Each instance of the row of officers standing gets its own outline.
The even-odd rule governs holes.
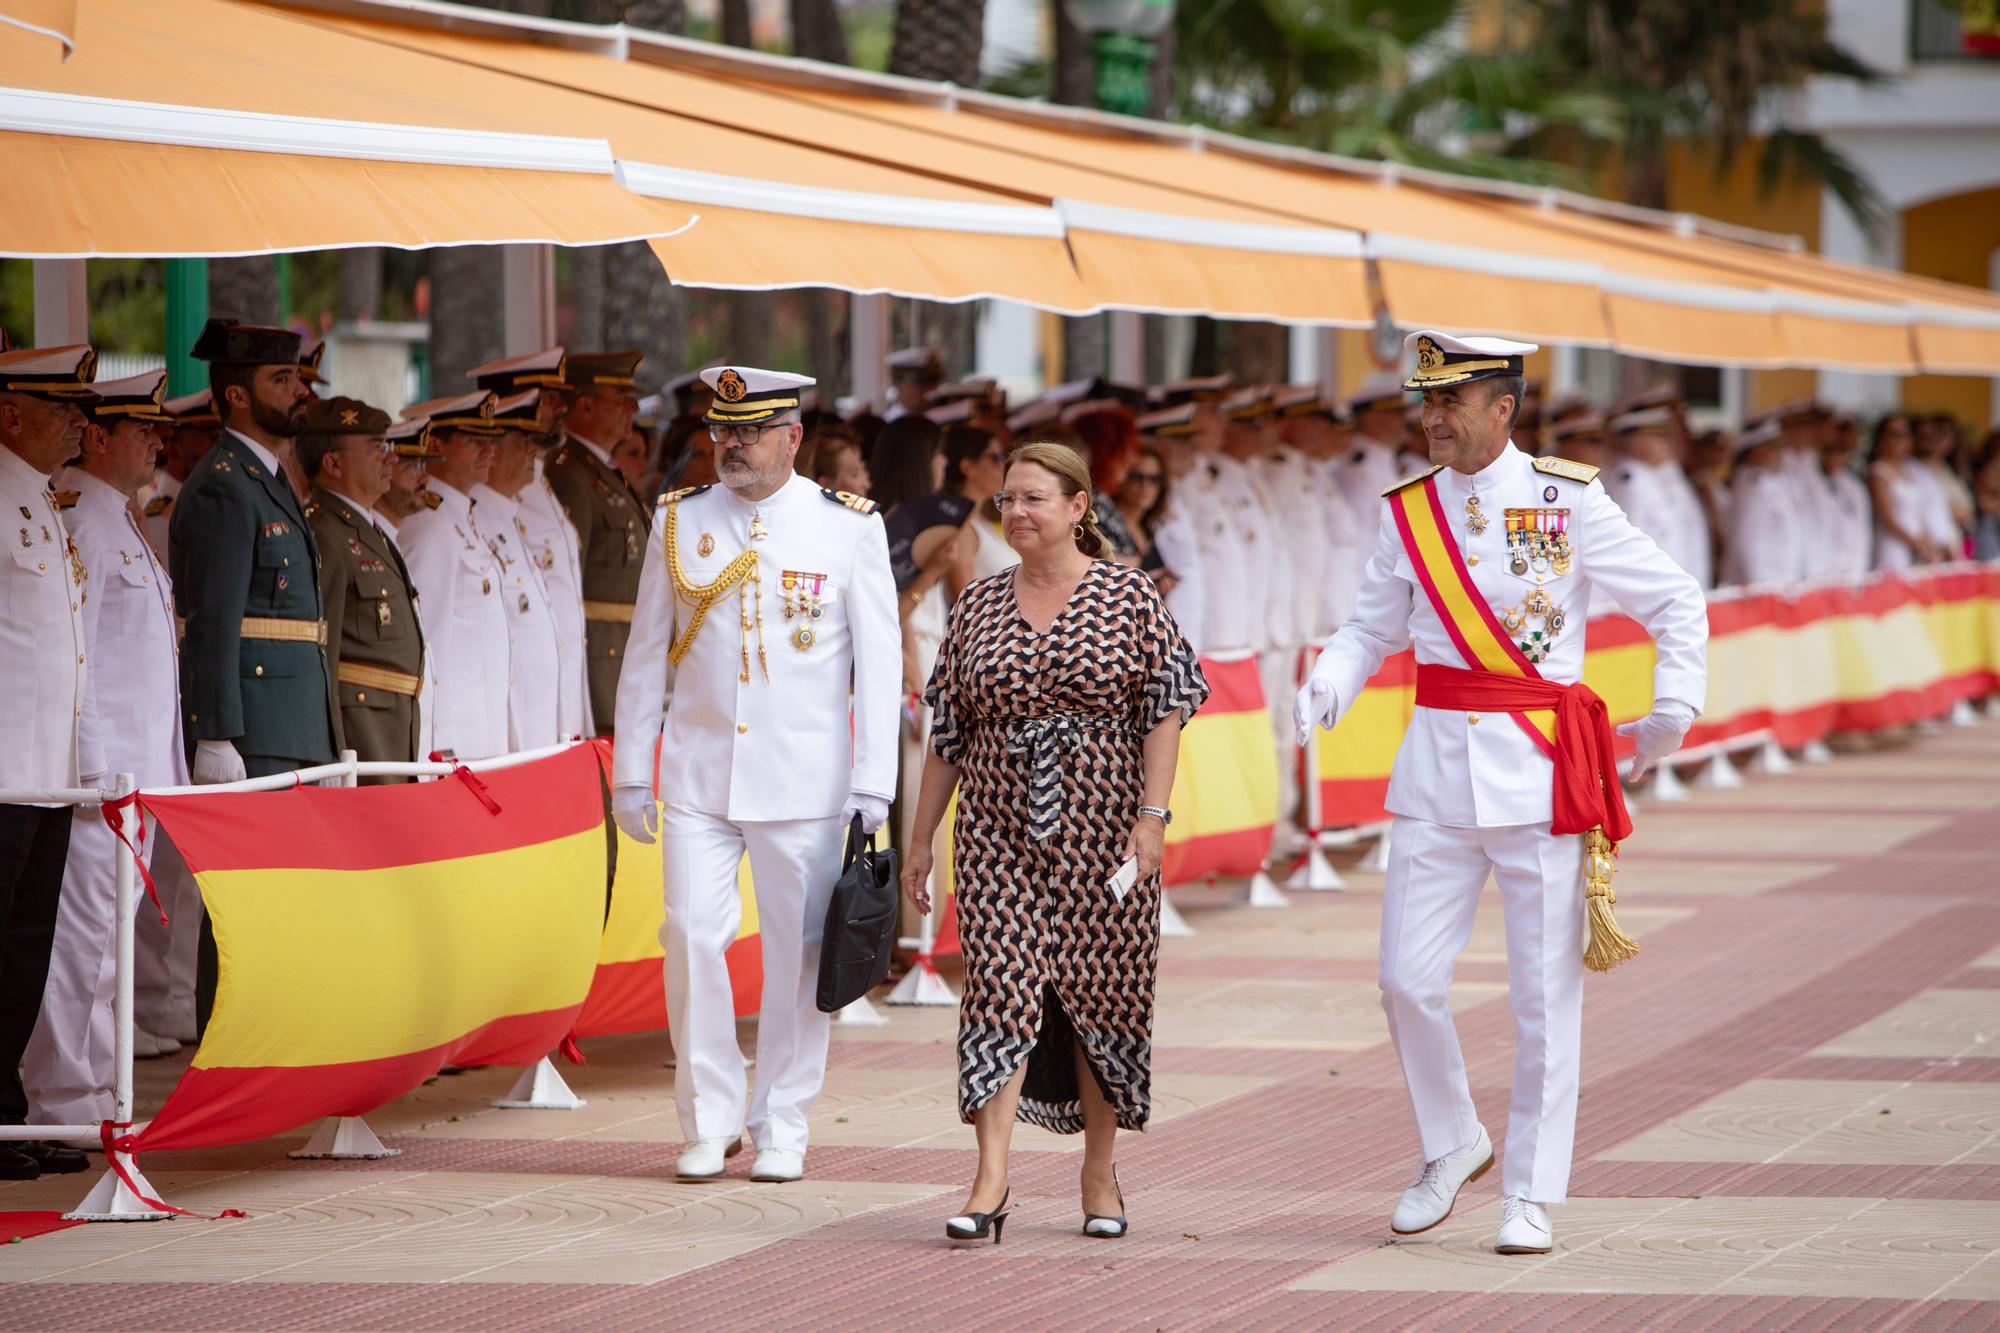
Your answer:
[[[630,429],[637,353],[567,356],[561,347],[476,368],[473,392],[413,406],[399,419],[356,399],[318,397],[317,349],[287,330],[210,321],[192,351],[209,366],[209,391],[166,402],[164,371],[100,383],[89,346],[0,350],[0,493],[16,534],[0,571],[0,673],[11,686],[0,787],[40,789],[107,786],[122,771],[147,787],[234,781],[331,761],[345,748],[366,762],[485,757],[608,732],[652,515],[608,452]],[[111,1117],[115,837],[96,809],[0,803],[0,1123],[92,1124]],[[196,1037],[214,995],[213,939],[184,866],[148,825],[139,849],[169,900],[170,930],[142,912],[134,998],[139,1056],[169,1053]],[[74,1144],[0,1145],[0,1180],[85,1168]]]

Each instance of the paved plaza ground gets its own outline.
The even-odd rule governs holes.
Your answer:
[[[590,1104],[577,1112],[495,1111],[507,1071],[448,1076],[369,1120],[400,1157],[366,1164],[288,1162],[297,1140],[146,1157],[148,1175],[169,1201],[208,1211],[241,1207],[248,1219],[84,1226],[0,1249],[0,1328],[326,1328],[1035,1329],[1713,1327],[1996,1328],[2000,1316],[2000,723],[1892,743],[1674,806],[1644,805],[1618,881],[1621,921],[1646,947],[1640,959],[1588,984],[1577,1169],[1551,1257],[1495,1256],[1498,1171],[1469,1189],[1452,1220],[1426,1236],[1392,1240],[1385,1222],[1417,1151],[1373,982],[1380,879],[1343,862],[1345,893],[1293,894],[1288,910],[1248,910],[1228,885],[1180,895],[1196,937],[1165,942],[1156,1042],[1154,1126],[1120,1151],[1133,1232],[1122,1242],[1083,1239],[1076,1190],[1079,1141],[1021,1129],[1005,1244],[959,1250],[941,1235],[973,1172],[972,1133],[956,1121],[953,1009],[886,1009],[888,1027],[838,1029],[803,1184],[753,1185],[746,1153],[720,1184],[679,1185],[670,1178],[679,1133],[658,1037],[598,1041],[569,1079]],[[1502,1139],[1511,1044],[1497,903],[1490,889],[1454,995],[1482,1119]],[[0,1210],[69,1207],[90,1177],[0,1185]],[[140,1066],[155,1106],[178,1066]]]

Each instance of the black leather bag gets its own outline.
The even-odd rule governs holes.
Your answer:
[[[856,815],[849,829],[841,874],[833,890],[825,919],[817,984],[817,1008],[831,1014],[860,998],[887,979],[900,916],[899,855],[894,849],[875,851],[873,834],[863,838],[861,819]]]

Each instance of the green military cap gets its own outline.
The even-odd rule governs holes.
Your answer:
[[[394,422],[388,413],[357,399],[341,397],[322,400],[316,399],[308,404],[306,417],[300,433],[306,435],[337,436],[386,436]]]
[[[563,372],[563,380],[573,388],[584,389],[600,386],[628,389],[634,388],[637,367],[644,358],[641,351],[620,351],[604,353],[573,354],[567,357]]]
[[[290,330],[210,319],[204,326],[189,354],[192,358],[212,363],[297,366],[300,362],[300,336]]]

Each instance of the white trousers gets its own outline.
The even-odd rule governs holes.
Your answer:
[[[1259,674],[1270,718],[1280,737],[1290,736],[1295,729],[1292,717],[1294,702],[1299,688],[1297,669],[1300,649],[1288,647],[1263,650],[1258,657]],[[1279,799],[1274,850],[1281,853],[1290,853],[1304,842],[1300,829],[1299,751],[1291,744],[1278,744],[1277,748],[1278,788]]]
[[[139,886],[140,902],[136,918],[134,1012],[136,1025],[155,1033],[183,1037],[194,1030],[195,1018],[195,979],[202,907],[197,884],[170,839],[161,835],[152,845],[151,870],[169,925],[161,926],[158,912]],[[147,832],[155,832],[150,820]]]
[[[116,865],[117,839],[96,809],[78,811],[74,818],[41,1009],[22,1059],[21,1078],[29,1102],[29,1123],[90,1124],[113,1118],[115,1065]],[[141,854],[151,853],[156,830],[149,819]]]
[[[662,830],[666,923],[662,932],[667,1010],[677,1059],[676,1099],[685,1139],[732,1137],[747,1128],[754,1147],[805,1152],[808,1113],[824,1082],[831,1018],[816,1008],[817,975],[825,911],[840,870],[844,828],[839,818],[744,823],[669,805]],[[739,929],[738,865],[747,851],[753,879],[764,970],[756,1049],[757,1079],[746,1117],[747,1072],[736,1034],[736,1020],[725,956]]]
[[[1507,945],[1509,995],[1515,1027],[1515,1059],[1502,1174],[1503,1193],[1543,1203],[1561,1203],[1567,1196],[1578,1094],[1585,927],[1582,836],[1553,836],[1545,824],[1465,829],[1399,816],[1392,827],[1381,931],[1380,984],[1391,1037],[1401,1062],[1426,1161],[1457,1152],[1475,1141],[1478,1123],[1447,998],[1455,961],[1470,940],[1480,894],[1490,872],[1500,888]]]

